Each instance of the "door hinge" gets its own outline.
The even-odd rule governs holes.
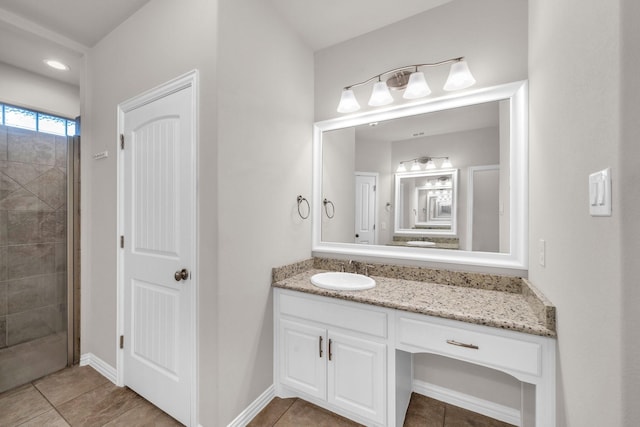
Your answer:
[[[374,193],[375,192],[377,188],[377,185],[374,185],[373,188]]]
[[[374,231],[376,229],[376,225],[374,223],[373,228]]]
[[[124,237],[122,234],[120,237],[120,247],[123,248],[124,248]]]
[[[124,149],[124,143],[125,145],[124,138],[124,134],[120,134],[120,143],[121,149]]]
[[[119,345],[120,349],[123,349],[124,347],[124,336],[122,335],[120,336]]]

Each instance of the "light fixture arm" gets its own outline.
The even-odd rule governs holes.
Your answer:
[[[349,90],[355,87],[365,85],[375,80],[380,81],[381,77],[385,75],[390,74],[396,73],[400,71],[408,70],[414,68],[416,69],[420,67],[434,67],[451,63],[459,62],[465,59],[462,57],[458,57],[433,63],[428,63],[409,65],[389,70],[382,73],[376,75],[364,81],[347,86],[344,87],[343,90]]]

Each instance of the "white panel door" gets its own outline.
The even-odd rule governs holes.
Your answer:
[[[283,319],[280,320],[279,335],[280,340],[279,359],[280,382],[296,390],[321,399],[326,399],[326,357],[325,353],[326,337],[325,329],[306,325]]]
[[[129,387],[184,424],[190,425],[192,351],[194,335],[190,321],[192,293],[196,284],[190,274],[195,258],[195,237],[193,220],[195,209],[194,155],[195,141],[192,126],[194,113],[192,109],[193,87],[187,87],[124,113],[123,185],[123,211],[124,249],[123,264],[124,317],[124,383]]]
[[[386,405],[386,345],[347,336],[330,331],[329,336],[328,389],[327,394],[329,403],[362,416],[379,423],[385,423]]]
[[[376,196],[376,183],[377,179],[375,175],[365,174],[355,174],[355,181],[356,185],[355,194],[355,243],[364,244],[375,244],[375,218]]]

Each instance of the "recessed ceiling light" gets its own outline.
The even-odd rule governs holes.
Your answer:
[[[65,71],[69,70],[69,66],[61,62],[56,60],[55,60],[48,59],[44,60],[44,63],[48,65],[48,66],[57,70],[61,70]]]

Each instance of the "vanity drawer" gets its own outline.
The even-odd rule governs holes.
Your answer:
[[[510,338],[489,333],[484,333],[467,329],[463,323],[458,327],[446,326],[437,321],[432,322],[404,316],[399,316],[397,324],[397,342],[399,346],[406,346],[455,358],[494,367],[522,372],[528,374],[539,376],[541,372],[541,347],[538,343]]]
[[[360,303],[332,302],[321,300],[317,297],[312,298],[284,293],[279,293],[279,310],[281,314],[341,328],[382,338],[387,338],[387,313],[376,309],[360,308]]]

